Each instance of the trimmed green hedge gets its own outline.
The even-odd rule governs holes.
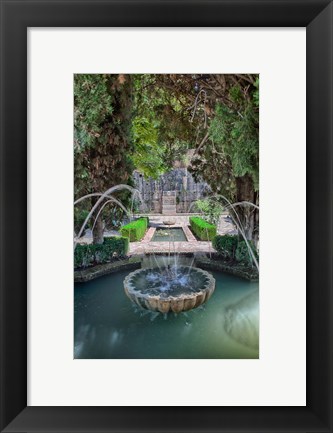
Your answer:
[[[223,258],[227,260],[232,260],[247,266],[252,266],[252,258],[249,253],[247,245],[245,241],[237,236],[227,235],[217,235],[212,241],[212,245]],[[252,241],[248,241],[249,244],[257,260],[259,259],[258,253],[256,248]]]
[[[142,216],[138,219],[145,219],[147,223],[147,228],[149,224],[149,217],[147,216]]]
[[[238,236],[228,235],[216,235],[212,241],[212,245],[217,251],[224,259],[230,259],[234,260],[239,240]]]
[[[195,235],[201,240],[212,240],[216,235],[217,230],[215,225],[209,223],[203,219],[199,217],[190,217],[189,219],[191,228]]]
[[[142,217],[124,226],[120,229],[122,236],[129,238],[130,241],[137,241],[141,240],[144,236],[148,226],[148,221],[149,221],[148,217]]]
[[[82,245],[78,244],[75,249],[74,254],[74,268],[82,268],[97,264],[101,264],[106,263],[111,261],[111,259],[117,257],[117,258],[125,256],[128,252],[129,248],[129,239],[126,237],[112,237],[108,238],[104,238],[104,244],[88,244]]]

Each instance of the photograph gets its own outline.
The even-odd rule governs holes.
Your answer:
[[[332,142],[333,0],[274,0],[158,1],[30,0],[1,2],[1,207],[1,391],[0,432],[154,433],[307,432],[332,433],[332,376],[333,150]],[[175,384],[181,384],[182,392],[175,393]]]
[[[74,359],[259,359],[259,74],[120,74],[74,74],[74,81],[74,322]]]

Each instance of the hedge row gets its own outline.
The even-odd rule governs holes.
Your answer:
[[[212,240],[216,234],[217,230],[215,225],[209,223],[203,219],[199,217],[190,217],[190,220],[189,218],[191,228],[195,235],[201,240]]]
[[[149,217],[147,216],[142,216],[138,219],[145,219],[147,223],[147,228],[149,224]]]
[[[252,265],[253,260],[249,252],[248,247],[245,241],[237,236],[229,235],[217,235],[212,241],[213,246],[222,257],[226,260],[230,260],[235,261],[248,266]],[[257,260],[258,260],[258,253],[256,248],[252,241],[248,241],[249,244]]]
[[[147,229],[149,220],[148,217],[142,217],[124,226],[120,229],[120,231],[123,237],[127,237],[131,241],[138,241],[142,239]]]
[[[111,259],[116,257],[118,258],[122,257],[126,255],[129,249],[129,239],[126,237],[116,237],[104,238],[104,244],[88,244],[82,245],[78,244],[75,249],[74,254],[74,268],[82,268],[97,264],[101,264],[106,263],[111,261]]]

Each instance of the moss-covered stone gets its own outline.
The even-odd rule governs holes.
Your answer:
[[[209,270],[215,271],[219,271],[223,272],[246,279],[250,281],[259,281],[259,275],[257,269],[243,266],[238,264],[233,264],[226,262],[221,259],[215,258],[201,257],[194,260],[197,267]]]
[[[113,262],[94,266],[87,268],[83,270],[75,271],[74,274],[74,282],[86,282],[105,275],[119,271],[137,269],[141,267],[141,258],[137,257],[132,257],[121,260],[118,260]]]

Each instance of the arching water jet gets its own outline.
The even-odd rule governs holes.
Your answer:
[[[77,238],[74,242],[74,250],[75,250],[78,240],[81,236],[89,220],[92,216],[95,211],[105,198],[108,198],[114,201],[118,200],[111,195],[111,194],[117,191],[126,190],[130,191],[134,195],[138,195],[141,201],[141,196],[140,192],[136,189],[128,185],[123,184],[119,184],[110,188],[103,193],[94,193],[88,194],[80,198],[74,202],[74,206],[80,202],[88,198],[96,196],[100,197],[91,209],[80,229]],[[130,212],[126,210],[128,213]]]

